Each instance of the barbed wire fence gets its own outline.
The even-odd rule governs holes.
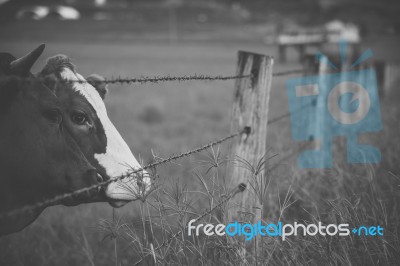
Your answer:
[[[48,199],[0,214],[0,220],[9,218],[20,214],[33,212],[34,211],[49,206],[58,204],[65,200],[74,198],[85,193],[89,195],[93,191],[97,191],[109,184],[116,181],[131,177],[137,174],[143,173],[144,170],[153,169],[157,167],[185,157],[191,156],[202,151],[231,140],[244,134],[248,135],[252,129],[248,127],[244,127],[236,132],[230,134],[224,137],[187,151],[178,154],[172,155],[166,158],[146,165],[138,169],[134,169],[124,175],[111,178],[107,180],[94,185],[82,188],[69,193],[58,195],[52,198]],[[254,74],[228,76],[216,75],[217,76],[193,74],[195,75],[173,76],[168,75],[166,76],[144,77],[134,78],[122,78],[120,77],[94,81],[78,80],[69,80],[57,81],[60,82],[66,82],[114,84],[133,84],[137,83],[141,84],[146,83],[175,82],[196,81],[220,81],[235,80],[253,78]],[[276,77],[304,73],[303,69],[295,69],[293,70],[285,71],[273,73],[272,76]],[[288,112],[268,120],[268,125],[278,122],[290,116],[290,112]],[[204,213],[195,219],[199,220],[210,212]],[[284,157],[287,158],[293,156],[295,152],[294,152]],[[239,190],[243,191],[244,187],[240,187],[243,183],[239,185]],[[300,109],[308,107],[309,105],[300,107]],[[175,234],[175,237],[179,235],[182,232]]]
[[[60,79],[55,81],[58,83],[78,83],[85,84],[83,83],[100,84],[125,84],[129,85],[136,84],[155,83],[170,82],[176,82],[199,81],[224,81],[242,79],[248,78],[252,78],[254,76],[252,74],[244,75],[231,75],[227,76],[221,75],[215,75],[193,74],[194,75],[173,76],[169,75],[161,76],[157,76],[149,77],[151,76],[133,77],[115,77],[92,80],[70,80]],[[292,70],[279,72],[277,72],[272,75],[276,77],[281,76],[286,76],[286,75],[303,73],[304,71],[301,69]],[[45,78],[37,78],[27,77],[29,78],[14,77],[23,80],[39,80],[41,79],[45,80]],[[5,77],[0,77],[0,79],[3,78]]]
[[[27,212],[31,212],[47,206],[50,206],[61,202],[67,199],[72,199],[76,196],[96,190],[105,186],[113,182],[127,178],[139,173],[139,174],[145,170],[152,169],[179,159],[190,156],[208,149],[228,141],[243,134],[248,134],[250,129],[245,127],[241,130],[235,133],[229,135],[225,137],[179,154],[169,156],[169,157],[156,162],[152,163],[146,165],[141,168],[133,170],[124,175],[112,178],[94,185],[77,190],[73,192],[60,195],[54,197],[31,205],[27,205],[21,208],[16,209],[6,213],[0,213],[0,219]],[[272,124],[281,120],[289,116],[286,114],[270,120],[267,124]]]
[[[175,82],[196,81],[222,81],[242,79],[246,78],[250,78],[254,75],[251,74],[247,75],[243,75],[225,76],[221,75],[213,76],[209,75],[193,74],[195,75],[171,76],[170,75],[164,76],[145,77],[135,78],[124,78],[120,77],[108,79],[92,81],[81,80],[69,81],[67,80],[64,82],[92,83],[91,82],[97,83],[108,84],[132,84],[137,83],[141,84],[148,83],[155,83],[177,81]],[[296,70],[283,71],[274,73],[273,76],[282,76],[299,73],[305,72],[301,69],[294,69]]]

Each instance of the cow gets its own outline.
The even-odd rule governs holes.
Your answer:
[[[86,79],[78,73],[75,65],[71,63],[70,59],[64,55],[57,55],[48,59],[46,64],[42,70],[38,73],[37,77],[41,79],[52,78],[58,80],[55,93],[62,103],[63,123],[68,131],[74,138],[89,161],[97,170],[105,180],[115,177],[123,176],[134,170],[141,169],[141,166],[133,155],[130,149],[108,117],[106,107],[103,101],[106,95],[107,89],[100,76],[96,75],[91,75]],[[111,183],[105,188],[104,192],[108,202],[114,207],[120,207],[130,201],[138,199],[142,197],[150,190],[151,184],[151,180],[149,174],[145,171],[141,171],[135,175]]]
[[[29,204],[53,197],[59,194],[68,193],[84,187],[97,184],[99,180],[98,172],[88,161],[75,140],[62,124],[61,105],[59,100],[54,93],[54,82],[40,81],[31,77],[30,69],[45,47],[41,46],[26,56],[18,59],[9,54],[4,53],[0,54],[0,189],[0,213],[4,214]],[[46,206],[26,212],[0,218],[0,236],[21,230],[37,218]],[[99,196],[84,195],[79,198],[79,202],[99,201]],[[67,201],[59,203],[71,204]]]
[[[16,81],[0,84],[1,91],[10,91],[9,95],[21,93],[21,100],[27,101],[30,97],[34,101],[52,103],[54,108],[42,113],[27,112],[28,117],[33,114],[57,121],[58,131],[52,133],[59,138],[64,137],[64,142],[70,149],[74,148],[80,151],[91,172],[90,178],[86,177],[82,178],[79,173],[67,175],[66,172],[79,169],[78,165],[65,170],[53,160],[66,157],[69,153],[49,150],[44,150],[42,156],[34,156],[32,151],[31,156],[24,157],[27,167],[23,166],[25,162],[18,159],[18,151],[24,151],[24,144],[28,147],[32,146],[40,149],[51,148],[52,143],[46,143],[47,138],[50,142],[54,137],[47,134],[20,142],[22,146],[14,150],[10,148],[0,151],[0,166],[8,164],[13,166],[18,178],[13,175],[2,175],[2,179],[10,179],[9,194],[5,187],[0,192],[3,197],[0,202],[0,213],[62,193],[71,192],[81,188],[104,182],[112,178],[124,176],[124,178],[115,180],[98,190],[92,191],[88,194],[68,198],[58,203],[69,206],[92,202],[107,202],[114,207],[120,207],[131,201],[142,198],[150,191],[151,183],[149,174],[143,170],[139,171],[134,175],[129,174],[135,170],[140,170],[141,166],[135,158],[127,145],[108,117],[105,105],[103,101],[107,91],[103,78],[97,75],[90,75],[86,81],[77,71],[75,67],[66,56],[60,55],[49,58],[44,68],[34,76],[30,72],[30,68],[43,51],[45,45],[41,45],[26,57],[15,60],[11,54],[0,54],[0,78],[15,80],[12,76],[17,76]],[[0,226],[6,229],[0,229],[0,235],[21,230],[31,222],[36,219],[44,208],[20,215],[12,219],[0,221]],[[24,186],[23,195],[13,192],[21,189],[18,184],[29,176],[30,168],[34,167],[36,162],[42,171],[46,171],[46,166],[59,170],[59,172],[45,175],[41,178],[29,180],[29,186]],[[7,97],[0,105],[4,109],[4,113],[10,113],[10,106],[19,105],[19,98]],[[7,138],[12,138],[13,133],[9,126],[2,127],[0,136],[2,145],[6,145]],[[31,124],[22,117],[19,132],[30,132]],[[37,91],[50,92],[52,101],[42,97]],[[20,67],[22,61],[27,65],[24,69]],[[38,124],[33,126],[39,130],[42,125]],[[8,152],[13,153],[13,157],[7,157]],[[14,199],[20,197],[24,200],[18,200],[12,203]],[[19,79],[29,77],[28,82]],[[51,186],[57,183],[57,189]],[[54,157],[48,159],[49,154]],[[10,226],[11,222],[16,226]]]

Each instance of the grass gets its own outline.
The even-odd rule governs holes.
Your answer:
[[[354,226],[379,224],[385,228],[385,237],[290,237],[285,243],[276,238],[264,238],[261,255],[257,259],[250,255],[243,257],[238,240],[221,237],[188,237],[185,228],[189,220],[204,215],[201,222],[218,223],[223,220],[227,206],[225,202],[233,185],[225,174],[226,158],[226,145],[157,169],[158,187],[145,203],[138,201],[116,210],[104,203],[83,205],[72,208],[61,206],[49,208],[30,226],[23,231],[0,239],[0,265],[131,265],[143,258],[143,264],[202,265],[235,265],[251,263],[278,265],[344,265],[395,265],[399,258],[399,175],[398,158],[399,126],[398,119],[400,111],[395,100],[389,96],[380,104],[385,128],[381,133],[364,135],[361,139],[381,148],[383,161],[378,165],[348,165],[338,158],[344,158],[343,139],[335,140],[336,148],[334,152],[335,166],[332,170],[310,171],[298,169],[295,164],[296,156],[280,161],[293,151],[299,150],[301,145],[291,140],[289,120],[285,119],[270,126],[268,134],[271,152],[266,155],[268,159],[267,171],[263,170],[263,164],[251,165],[237,157],[237,166],[247,168],[261,183],[247,186],[247,190],[255,190],[263,203],[263,219],[268,222],[340,223],[344,222]],[[112,86],[106,100],[109,116],[130,146],[135,156],[147,163],[159,158],[207,143],[229,133],[230,109],[233,97],[233,82],[197,82],[148,84],[131,86],[121,85]],[[46,37],[49,30],[37,26],[28,29],[31,35],[41,31],[41,40],[48,44],[45,54],[34,70],[39,71],[45,58],[60,52],[71,56],[82,74],[98,73],[107,77],[116,76],[211,74],[231,75],[235,72],[236,52],[240,49],[275,55],[275,47],[249,42],[181,43],[145,42],[132,39],[93,43],[88,37],[81,41],[79,34],[88,34],[80,29],[75,40],[71,31],[65,36],[57,35]],[[273,81],[270,109],[270,119],[288,111],[284,85],[286,77],[277,77]],[[16,55],[22,55],[37,44],[35,37],[29,38],[22,36],[13,36],[0,44],[1,51],[11,51]],[[393,43],[372,43],[374,52],[384,59],[397,47]],[[299,65],[293,61],[283,65],[276,63],[275,71],[298,69]],[[295,56],[289,52],[289,60]]]

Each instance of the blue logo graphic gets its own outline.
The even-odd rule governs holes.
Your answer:
[[[382,130],[376,75],[374,69],[351,70],[373,55],[370,49],[363,54],[351,65],[349,71],[323,74],[316,76],[300,77],[287,80],[287,90],[291,124],[293,139],[297,141],[308,141],[314,139],[319,144],[319,149],[304,151],[298,158],[299,168],[332,168],[332,139],[337,136],[343,136],[347,138],[347,163],[379,163],[381,159],[381,154],[379,149],[370,145],[358,144],[358,137],[361,133],[376,132]],[[324,64],[334,69],[338,69],[328,58],[319,53],[316,57]],[[346,43],[342,42],[340,46],[342,65],[346,60]]]

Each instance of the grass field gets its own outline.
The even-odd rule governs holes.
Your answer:
[[[346,238],[298,237],[284,243],[276,239],[268,239],[261,260],[272,265],[346,265],[395,265],[400,257],[399,228],[399,173],[399,109],[393,96],[382,99],[381,108],[384,124],[383,132],[366,136],[364,140],[376,145],[382,150],[383,162],[379,165],[348,166],[338,159],[334,169],[325,171],[308,171],[297,169],[293,157],[267,176],[271,182],[264,208],[268,221],[321,221],[333,223],[347,222],[353,225],[382,225],[386,230],[383,238]],[[211,190],[217,201],[222,199],[224,166],[214,167],[208,172],[202,160],[210,161],[208,152],[161,167],[157,171],[162,190],[149,199],[149,203],[135,202],[114,211],[107,203],[84,205],[72,208],[60,206],[48,208],[33,224],[21,232],[0,239],[0,265],[131,265],[151,249],[149,243],[166,240],[170,232],[183,227],[193,211],[199,215],[209,206],[209,198],[190,191],[205,191],[195,173],[203,177],[207,184],[219,183]],[[275,56],[277,48],[254,41],[173,41],[130,37],[118,39],[90,37],[90,28],[66,27],[59,31],[50,25],[45,28],[39,23],[24,30],[20,24],[1,29],[0,51],[8,51],[19,57],[43,41],[47,44],[46,51],[33,70],[39,71],[47,57],[59,53],[70,56],[82,75],[97,73],[107,77],[128,77],[201,74],[216,75],[230,75],[235,73],[237,50],[246,50]],[[153,160],[152,153],[165,157],[209,142],[229,133],[230,111],[233,98],[233,81],[216,82],[170,82],[155,84],[111,85],[106,101],[109,115],[137,158],[141,158],[145,164]],[[158,264],[186,265],[190,264],[238,264],[240,259],[233,250],[221,248],[225,240],[201,237],[195,241],[181,237],[168,247],[155,252]],[[287,154],[299,147],[290,137],[290,123],[287,119],[270,126],[268,136],[272,154],[279,154],[272,163],[276,163]],[[273,80],[269,117],[272,118],[288,112],[284,83],[287,77],[278,77]],[[399,41],[388,39],[383,42],[371,41],[363,46],[372,48],[378,58],[389,58],[396,51]],[[301,67],[294,59],[294,54],[289,54],[289,63],[275,65],[275,72]],[[343,140],[339,139],[333,158],[344,158]],[[149,212],[159,226],[142,226]],[[167,208],[162,204],[169,204],[170,209],[156,213],[157,206]],[[151,255],[144,261],[152,264]],[[223,155],[227,148],[224,144],[221,148]]]

